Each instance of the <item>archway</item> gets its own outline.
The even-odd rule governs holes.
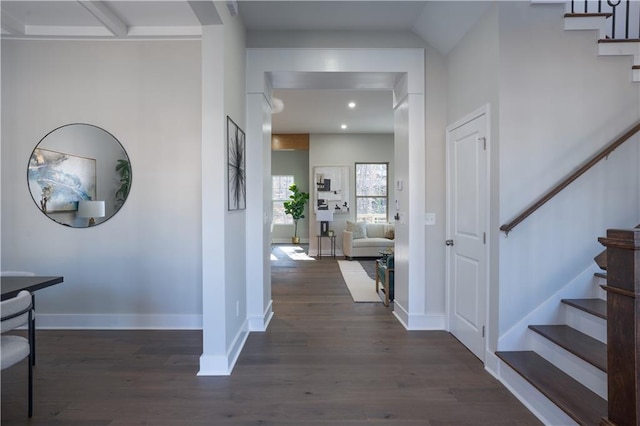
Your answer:
[[[271,92],[273,88],[292,89],[386,89],[394,92],[395,151],[396,181],[404,189],[396,194],[400,217],[396,230],[396,268],[395,315],[407,329],[422,329],[428,320],[425,316],[425,237],[424,222],[425,200],[424,53],[423,49],[247,49],[247,149],[254,155],[247,156],[247,169],[253,171],[247,182],[247,317],[250,331],[265,331],[273,314],[271,295],[270,238],[271,207],[270,203],[271,163]]]

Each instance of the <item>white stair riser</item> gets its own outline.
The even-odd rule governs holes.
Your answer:
[[[605,278],[599,277],[594,275],[594,292],[593,297],[599,298],[605,300],[607,300],[607,294],[605,290],[601,287],[607,285],[607,281]]]
[[[530,330],[530,341],[531,349],[573,378],[605,400],[607,399],[607,374],[578,357],[565,350],[544,337]]]
[[[598,54],[607,56],[620,55],[629,55],[634,57],[634,64],[638,66],[640,59],[640,43],[634,42],[621,42],[617,43],[613,42],[609,42],[605,43],[598,43]]]
[[[542,422],[547,425],[577,425],[577,423],[556,405],[527,381],[518,373],[512,369],[507,364],[500,362],[499,373],[500,381]]]
[[[607,31],[607,22],[605,17],[599,16],[591,16],[587,17],[572,17],[564,18],[564,30],[594,30],[598,31],[598,38],[601,39],[606,37]]]
[[[593,315],[578,309],[571,306],[565,305],[565,324],[604,343],[607,343],[607,327],[606,320]]]

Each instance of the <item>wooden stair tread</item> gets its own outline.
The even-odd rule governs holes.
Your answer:
[[[533,351],[518,351],[516,352],[496,352],[497,356],[522,376],[532,385],[559,407],[578,423],[584,425],[598,425],[601,418],[607,416],[607,402]]]
[[[594,298],[596,299],[563,299],[560,301],[564,304],[568,305],[586,312],[606,320],[607,318],[607,304],[605,300]],[[606,278],[606,275],[603,277]]]
[[[581,17],[603,17],[608,18],[614,15],[611,13],[565,13],[564,17],[568,18]]]
[[[606,272],[598,272],[594,274],[595,276],[600,278],[607,279],[607,275]]]
[[[607,269],[607,253],[606,249],[601,252],[595,257],[594,258],[595,263],[597,264],[600,269],[605,270]]]
[[[615,39],[607,38],[605,39],[600,39],[599,38],[598,43],[640,43],[640,39]]]
[[[640,65],[634,65],[633,64],[632,69],[640,69]]]
[[[566,325],[530,325],[529,328],[541,335],[604,372],[607,370],[607,353],[606,344],[599,341]]]

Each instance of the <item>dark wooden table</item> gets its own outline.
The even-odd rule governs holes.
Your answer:
[[[63,282],[63,276],[5,276],[0,278],[1,300],[5,300],[17,296],[21,290],[26,290],[32,293],[32,305],[35,312],[35,296],[34,292],[38,290],[58,284]],[[35,341],[35,333],[34,331],[33,342],[33,364],[35,365],[36,354]],[[32,321],[33,330],[35,331],[35,316],[34,314]]]
[[[25,290],[33,293],[38,290],[58,284],[63,282],[63,277],[59,276],[5,276],[0,278],[1,296],[1,300],[5,300],[16,296],[20,291]]]

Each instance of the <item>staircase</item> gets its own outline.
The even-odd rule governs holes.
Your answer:
[[[623,0],[611,3],[617,5],[613,6],[607,1],[574,1],[532,0],[532,4],[565,3],[564,26],[565,30],[593,30],[598,32],[598,54],[603,56],[622,55],[634,57],[630,70],[631,81],[640,82],[640,2],[629,0]]]
[[[584,299],[563,299],[561,303],[565,313],[566,323],[550,325],[529,325],[533,350],[496,352],[496,354],[503,362],[520,375],[539,392],[555,404],[577,423],[583,425],[598,425],[601,418],[607,416],[606,385],[607,353],[606,345],[603,340],[606,339],[606,301],[601,297]],[[600,272],[594,279],[594,287],[607,281]]]
[[[629,292],[616,290],[620,280],[620,257],[616,266],[617,274],[611,276],[617,283],[607,285],[607,255],[605,251],[594,259],[600,270],[593,275],[592,298],[566,299],[551,303],[561,312],[553,324],[529,324],[521,345],[506,345],[527,350],[497,351],[496,356],[502,361],[500,373],[504,383],[535,413],[549,425],[563,425],[575,423],[582,425],[614,425],[612,414],[620,424],[640,424],[638,385],[634,380],[638,370],[637,359],[626,360],[624,367],[618,360],[618,353],[635,355],[634,349],[621,347],[618,335],[620,316],[616,310],[611,311],[609,341],[613,342],[608,355],[607,342],[607,293],[603,290],[623,292],[625,297],[635,297]],[[562,3],[566,5],[564,20],[564,30],[594,30],[598,32],[598,54],[603,55],[629,55],[633,57],[630,76],[632,81],[640,83],[640,2],[627,0],[615,2],[598,1],[572,2],[548,0],[532,0],[532,3]],[[552,191],[511,223],[503,225],[500,229],[506,233],[556,193]],[[635,20],[631,26],[634,33],[630,36],[628,18],[632,12]],[[637,326],[632,318],[625,328],[636,330]],[[636,345],[632,338],[625,334],[622,339]],[[609,304],[618,306],[615,293]],[[627,22],[621,31],[621,14]],[[607,369],[611,369],[611,382],[607,376]],[[632,281],[636,279],[625,275],[624,280]],[[588,10],[596,5],[597,11]]]

